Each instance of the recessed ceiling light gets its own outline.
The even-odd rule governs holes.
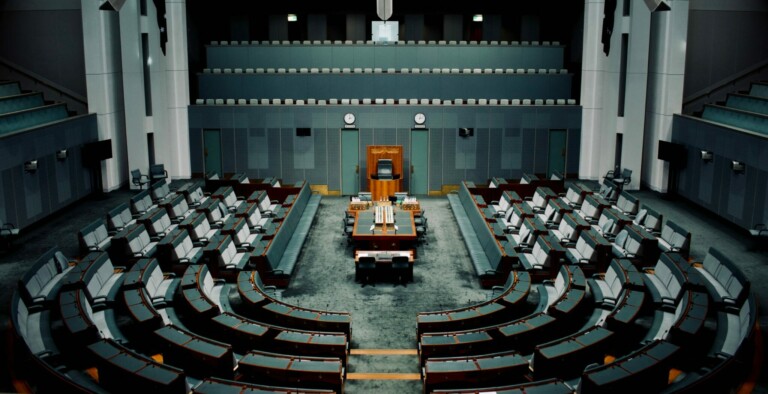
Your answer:
[[[481,14],[475,14],[474,16],[473,14],[472,21],[475,22],[482,22],[483,20],[483,15]]]
[[[287,21],[290,22],[296,22],[297,20],[297,15],[295,14],[288,14],[287,17]]]

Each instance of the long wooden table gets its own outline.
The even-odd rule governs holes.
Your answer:
[[[413,211],[409,210],[403,210],[394,206],[394,223],[389,223],[384,226],[374,224],[375,215],[373,209],[348,211],[350,214],[355,215],[355,220],[353,229],[352,238],[356,245],[356,249],[367,250],[409,250],[417,238],[416,227],[414,221]]]

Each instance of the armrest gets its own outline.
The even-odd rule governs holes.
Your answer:
[[[590,259],[586,258],[581,258],[577,261],[580,263],[589,263]]]
[[[244,199],[245,201],[245,197],[243,196],[237,196],[237,200],[243,201]]]
[[[210,197],[212,193],[208,192],[203,192],[203,195],[207,197]]]
[[[271,200],[269,201],[273,204],[279,204],[279,201],[277,200]]]
[[[486,270],[485,273],[487,275],[494,275],[498,272],[494,270]]]
[[[244,243],[242,244],[236,248],[237,251],[243,253],[248,252],[247,246],[251,246],[247,243]],[[246,245],[244,248],[243,245]]]
[[[504,286],[493,286],[491,289],[493,292],[503,290],[504,288]]]
[[[213,279],[213,283],[216,284],[224,284],[226,283],[225,279],[219,278],[217,279]]]
[[[677,252],[681,250],[680,247],[673,246],[669,249],[673,252]]]
[[[604,279],[604,274],[602,273],[596,273],[592,275],[593,280],[594,279]]]
[[[633,258],[638,257],[633,253],[625,253],[625,257],[629,258]]]
[[[88,249],[90,251],[99,251],[99,247],[97,246],[89,246]]]
[[[125,272],[127,268],[126,266],[113,266],[114,273],[115,272]]]
[[[528,247],[528,248],[523,247],[522,249],[521,247],[521,252],[525,253],[529,253],[532,252],[532,248]]]
[[[542,280],[542,284],[549,285],[554,285],[554,280],[552,279],[544,279],[546,280]]]
[[[640,271],[643,272],[647,273],[651,273],[651,274],[655,272],[655,267],[642,267]]]
[[[499,203],[499,201],[497,200],[493,200],[489,203],[493,205],[498,205]]]
[[[163,233],[161,233],[157,235],[159,236],[150,237],[150,241],[155,242],[159,242],[165,234]]]
[[[165,278],[163,279],[171,279],[176,277],[177,275],[175,273],[171,272],[166,272],[168,273],[164,273],[163,277]]]
[[[527,201],[532,201],[533,197],[531,196],[527,197],[525,197],[524,200]]]
[[[575,247],[576,245],[576,243],[574,242],[566,242],[565,247]],[[562,241],[568,240],[566,239]]]

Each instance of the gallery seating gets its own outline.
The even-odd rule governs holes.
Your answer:
[[[222,234],[227,234],[231,236],[237,248],[243,248],[255,253],[253,255],[261,255],[266,250],[269,240],[267,239],[272,238],[267,234],[262,234],[251,230],[247,223],[247,219],[243,217],[230,217],[221,229]]]
[[[545,210],[547,204],[550,199],[559,197],[548,187],[538,187],[532,197],[525,198],[525,203],[536,213]]]
[[[426,332],[442,332],[466,330],[497,324],[509,319],[510,315],[518,311],[526,311],[526,306],[522,301],[528,296],[531,287],[530,276],[526,271],[516,271],[510,273],[506,284],[498,289],[499,294],[490,301],[467,307],[446,311],[423,313],[419,313],[417,317],[417,331],[419,335]]]
[[[534,379],[540,379],[554,377],[570,379],[580,376],[587,365],[603,360],[616,336],[614,332],[599,326],[595,326],[553,341],[537,345],[530,361]]]
[[[638,212],[640,203],[638,199],[627,191],[622,191],[619,195],[617,200],[613,207],[618,210],[622,213],[630,217],[634,217]]]
[[[124,203],[119,205],[108,212],[107,216],[108,230],[111,235],[121,231],[126,227],[135,223],[136,221],[132,214],[128,204]]]
[[[258,351],[251,351],[242,357],[237,364],[238,372],[244,376],[242,380],[265,384],[271,384],[326,389],[343,392],[343,386],[345,370],[340,360],[336,358],[306,357],[290,356]]]
[[[612,205],[599,194],[590,194],[585,197],[581,208],[576,211],[582,218],[591,224],[597,224],[602,214],[602,210]]]
[[[659,235],[662,227],[663,216],[656,211],[648,207],[644,207],[639,210],[637,214],[633,220],[633,224],[637,225],[643,228],[650,233],[655,235]]]
[[[245,217],[247,222],[248,228],[253,232],[262,233],[270,237],[275,235],[278,227],[272,218],[262,215],[258,204],[254,203],[250,203],[244,204],[236,211],[236,216]]]
[[[144,258],[153,257],[157,246],[157,240],[152,240],[149,235],[145,226],[137,223],[127,227],[114,236],[112,242],[115,252],[114,256],[121,264],[130,259]]]
[[[204,192],[202,186],[200,182],[188,182],[176,189],[176,193],[184,196],[186,200],[188,205],[193,208],[197,207],[203,202],[209,198]]]
[[[193,387],[191,393],[196,394],[225,393],[253,393],[276,394],[291,394],[296,393],[297,388],[303,394],[331,394],[336,392],[332,390],[299,388],[295,387],[291,388],[256,384],[240,381],[236,381],[210,377],[203,380]]]
[[[575,213],[566,213],[560,223],[557,229],[550,229],[550,234],[557,239],[565,246],[572,243],[577,243],[581,231],[589,229],[590,225],[583,219]]]
[[[590,272],[601,271],[607,266],[610,258],[611,243],[602,236],[592,229],[588,229],[581,232],[575,244],[568,244],[565,253],[565,257],[568,262],[573,265],[579,265]]]
[[[631,392],[640,387],[649,392],[661,392],[668,386],[669,374],[679,347],[667,341],[656,340],[630,353],[604,364],[596,363],[588,366],[584,370],[578,388],[579,393],[601,393]]]
[[[25,303],[25,307],[31,310],[43,307],[50,306],[55,299],[62,282],[62,278],[73,268],[69,264],[70,260],[55,248],[47,251],[27,270],[18,283],[18,292]]]
[[[246,268],[250,262],[251,254],[246,248],[238,248],[230,235],[223,235],[210,241],[204,248],[204,253],[209,256],[211,261],[217,269],[224,271],[240,271]]]
[[[652,264],[658,259],[659,253],[658,242],[655,236],[654,236],[641,227],[633,224],[628,224],[619,232],[615,239],[611,248],[614,257],[621,258],[627,258],[633,260],[638,261],[639,265],[648,265]]]
[[[154,208],[137,219],[137,222],[144,225],[150,237],[158,241],[167,234],[178,228],[178,224],[173,224],[166,210],[161,208]]]
[[[461,357],[431,358],[427,360],[422,368],[424,387],[424,392],[432,392],[437,389],[454,389],[474,387],[485,387],[497,384],[517,382],[524,382],[529,369],[528,360],[516,352],[506,352],[502,353],[495,353],[481,356]]]
[[[78,233],[78,238],[80,246],[80,251],[81,255],[85,255],[93,251],[108,251],[111,245],[111,238],[108,232],[106,221],[103,219],[98,219],[82,229]]]
[[[230,212],[234,212],[238,210],[239,207],[246,203],[243,197],[239,197],[235,194],[234,189],[230,186],[223,186],[212,193],[211,197],[220,200]]]
[[[205,245],[212,239],[220,234],[220,229],[212,228],[205,213],[198,212],[192,214],[179,224],[179,227],[187,230],[194,244]]]
[[[586,186],[577,182],[575,182],[570,184],[563,199],[566,203],[575,209],[579,209],[587,195],[592,194],[592,191]]]
[[[230,345],[212,340],[198,335],[180,327],[168,325],[154,331],[153,339],[157,341],[162,349],[164,363],[183,368],[188,375],[206,377],[211,375],[226,378],[234,378],[234,368],[237,364]]]
[[[560,379],[553,378],[544,380],[511,385],[479,388],[435,390],[432,391],[433,394],[443,394],[447,393],[460,394],[481,394],[486,393],[509,394],[541,393],[554,394],[571,394],[574,392],[573,388]]]
[[[729,310],[734,312],[738,310],[748,296],[750,291],[750,282],[743,272],[737,268],[735,264],[725,255],[716,248],[711,247],[706,256],[701,263],[694,266],[701,275],[706,279],[704,282],[711,297],[716,305],[722,309]]]
[[[197,211],[205,214],[210,225],[216,228],[220,228],[223,224],[230,216],[230,214],[228,210],[220,200],[212,198],[209,198],[196,207]]]
[[[667,220],[662,227],[661,234],[658,238],[658,245],[662,252],[677,252],[682,254],[686,257],[688,257],[690,252],[691,233],[675,223],[671,220]]]
[[[141,190],[143,187],[143,185],[148,184],[150,181],[149,177],[145,174],[141,174],[140,170],[139,169],[135,169],[131,171],[131,180],[133,184],[133,185],[138,186]]]
[[[194,209],[190,209],[188,204],[183,195],[179,194],[168,195],[166,199],[159,203],[159,206],[165,209],[172,223],[177,224],[196,211]]]
[[[152,184],[149,189],[151,198],[155,204],[159,204],[163,200],[167,198],[172,194],[170,190],[169,183],[165,180],[160,180],[153,183]]]
[[[196,246],[193,242],[187,230],[182,228],[179,228],[172,231],[159,241],[157,247],[157,257],[164,262],[165,266],[169,268],[175,264],[187,265],[190,264],[197,264],[203,256],[203,250],[200,246]]]
[[[87,348],[93,357],[98,373],[100,385],[106,389],[115,392],[124,391],[128,386],[132,390],[150,392],[177,393],[187,393],[188,389],[184,371],[179,368],[161,363],[149,357],[140,354],[110,339],[93,342]]]
[[[131,211],[133,216],[140,216],[150,211],[156,207],[152,200],[148,190],[144,190],[131,197],[130,202]]]
[[[520,263],[523,269],[528,271],[537,270],[549,270],[555,272],[565,254],[565,250],[556,239],[546,235],[537,238],[532,248],[523,250],[519,255]]]

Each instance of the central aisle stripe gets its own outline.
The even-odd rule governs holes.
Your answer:
[[[350,355],[418,355],[417,349],[350,349]]]
[[[417,373],[347,373],[346,378],[348,380],[421,380],[421,375]]]

